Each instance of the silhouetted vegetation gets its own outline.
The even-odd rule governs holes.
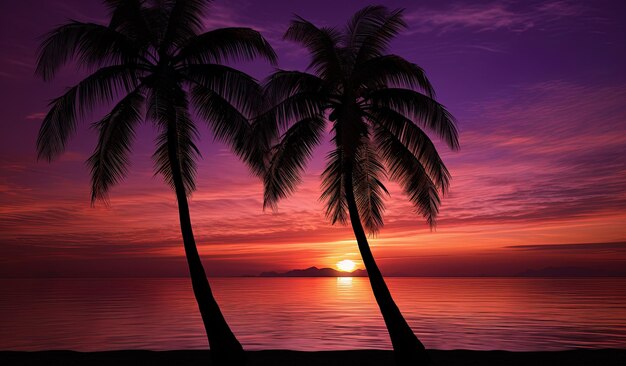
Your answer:
[[[211,355],[216,364],[239,365],[245,362],[242,348],[227,324],[213,296],[197,250],[191,224],[187,198],[195,189],[196,164],[200,151],[196,144],[199,130],[191,116],[193,110],[206,121],[218,140],[228,143],[238,155],[258,170],[246,146],[249,139],[249,116],[257,114],[261,101],[261,91],[256,81],[245,73],[225,65],[226,61],[262,58],[274,63],[277,57],[271,47],[258,32],[248,28],[224,28],[202,33],[203,19],[210,14],[208,0],[106,0],[110,21],[108,25],[71,21],[55,29],[46,36],[40,48],[36,72],[45,80],[51,80],[66,62],[74,60],[77,66],[93,72],[52,102],[42,124],[37,142],[39,158],[51,161],[63,152],[67,141],[75,131],[78,122],[97,105],[113,103],[113,107],[106,116],[92,125],[99,133],[98,144],[88,162],[91,171],[92,201],[106,200],[109,189],[127,174],[129,157],[137,125],[148,120],[158,132],[156,151],[153,156],[156,169],[176,193],[183,241],[194,291],[204,323],[211,349]]]
[[[334,224],[351,222],[373,291],[390,335],[397,365],[426,365],[428,357],[421,342],[415,336],[396,305],[369,248],[366,232],[375,233],[383,226],[384,197],[389,193],[382,181],[388,178],[399,183],[416,209],[432,228],[438,213],[441,195],[448,190],[450,176],[434,144],[424,130],[429,130],[444,141],[454,151],[460,146],[454,120],[448,111],[434,99],[434,90],[421,68],[397,55],[387,53],[390,41],[406,26],[401,10],[391,11],[382,6],[368,6],[357,12],[343,29],[319,27],[299,17],[292,21],[284,37],[300,44],[310,52],[309,72],[279,70],[268,78],[264,87],[265,94],[273,106],[255,121],[255,136],[265,144],[270,153],[264,178],[264,207],[274,207],[280,199],[294,192],[314,148],[324,136],[327,121],[331,124],[334,149],[328,154],[326,168],[322,174],[322,199],[325,203],[327,217]]]

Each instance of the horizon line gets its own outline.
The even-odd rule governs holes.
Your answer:
[[[626,274],[613,274],[611,275],[567,275],[545,276],[504,275],[384,275],[385,278],[393,277],[394,278],[520,278],[524,279],[535,278],[625,278]],[[27,276],[4,277],[0,277],[0,280],[17,280],[26,279],[30,280],[41,279],[130,279],[167,279],[190,278],[187,276],[182,275],[180,276],[84,276],[39,276],[25,277]],[[318,278],[368,278],[368,276],[272,276],[250,275],[213,275],[206,278],[248,278],[271,279]]]

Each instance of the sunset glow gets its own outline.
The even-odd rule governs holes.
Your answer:
[[[386,198],[385,225],[369,243],[384,275],[451,276],[514,275],[527,270],[551,267],[577,267],[611,271],[626,269],[626,104],[626,78],[621,65],[626,64],[626,48],[622,47],[624,2],[614,1],[597,8],[590,2],[553,1],[543,6],[536,2],[471,4],[427,1],[398,4],[406,10],[408,31],[391,44],[391,51],[423,67],[436,89],[438,98],[459,121],[461,151],[440,151],[452,176],[450,192],[443,198],[438,224],[432,232],[395,183],[386,184],[391,194]],[[80,124],[61,158],[51,164],[36,160],[35,140],[49,101],[86,75],[87,71],[70,66],[60,70],[53,84],[34,78],[35,52],[42,34],[70,18],[101,22],[106,11],[100,1],[66,1],[6,2],[1,13],[3,56],[0,60],[0,86],[4,100],[0,154],[0,277],[187,276],[174,193],[155,172],[152,157],[157,132],[145,123],[137,130],[128,177],[111,191],[109,205],[89,203],[89,171],[84,164],[98,142],[90,123],[107,113],[109,105],[98,108]],[[197,190],[190,198],[191,216],[199,250],[209,275],[244,275],[311,267],[335,267],[337,262],[359,256],[351,227],[328,223],[320,199],[320,176],[332,144],[328,135],[313,155],[296,194],[280,203],[277,211],[263,210],[263,184],[199,122],[201,160],[198,165]],[[364,4],[360,2],[278,2],[269,8],[261,2],[215,1],[215,16],[205,20],[206,28],[247,26],[259,29],[276,47],[281,68],[304,70],[309,59],[299,46],[281,40],[287,24],[295,13],[331,25],[339,25]],[[240,67],[261,80],[273,69],[263,63],[246,63]]]
[[[343,260],[337,263],[337,268],[342,271],[347,272],[351,272],[355,269],[356,265],[352,260]]]

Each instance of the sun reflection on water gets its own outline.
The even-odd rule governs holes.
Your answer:
[[[337,287],[346,289],[348,288],[352,288],[353,277],[337,277]]]

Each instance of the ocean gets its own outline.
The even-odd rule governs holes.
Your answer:
[[[621,278],[403,278],[387,278],[391,292],[409,324],[428,349],[452,349],[529,351],[562,350],[580,348],[626,348],[626,280]],[[125,279],[0,279],[0,350],[38,350],[61,349],[83,351],[130,349],[166,350],[179,349],[206,349],[208,345],[188,278],[133,278]],[[247,350],[270,349],[308,350],[391,349],[385,327],[366,278],[210,278],[214,293],[232,329]]]

